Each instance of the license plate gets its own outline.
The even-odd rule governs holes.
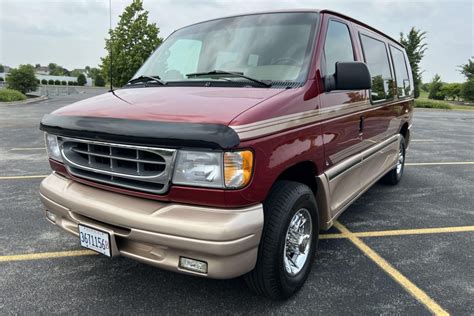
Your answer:
[[[105,232],[88,227],[87,226],[79,225],[79,237],[81,246],[95,251],[105,255],[111,258],[110,243],[110,235],[106,232]]]

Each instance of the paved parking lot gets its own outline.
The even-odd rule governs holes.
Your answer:
[[[474,314],[474,112],[416,111],[404,180],[396,187],[376,184],[342,215],[337,226],[322,236],[314,267],[304,288],[294,297],[284,302],[275,302],[254,296],[240,279],[221,281],[202,279],[163,271],[124,258],[110,259],[81,250],[76,239],[54,227],[45,220],[38,194],[39,182],[49,171],[41,133],[38,129],[38,123],[43,114],[88,95],[89,94],[55,97],[42,103],[19,106],[0,106],[0,291],[0,314],[76,313],[85,312],[112,314],[145,313],[275,313],[368,314],[413,314],[448,313],[460,315]]]

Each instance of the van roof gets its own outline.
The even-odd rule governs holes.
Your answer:
[[[307,12],[322,13],[322,14],[326,13],[338,16],[355,23],[360,25],[385,37],[402,47],[404,47],[399,41],[371,26],[358,20],[346,15],[332,10],[326,9],[284,9],[282,10],[274,10],[253,12],[249,13],[245,13],[227,16],[207,20],[195,23],[185,26],[185,27],[206,22],[222,19],[242,16],[263,14],[272,13],[281,13],[302,12]]]

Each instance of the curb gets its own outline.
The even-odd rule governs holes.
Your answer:
[[[46,100],[49,98],[46,96],[39,96],[41,97],[37,97],[28,99],[22,101],[4,102],[0,102],[0,105],[20,105],[32,103],[40,101]]]

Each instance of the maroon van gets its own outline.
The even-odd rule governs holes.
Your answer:
[[[61,108],[43,118],[41,128],[45,134],[52,174],[42,181],[40,190],[48,221],[79,237],[81,245],[110,257],[122,255],[168,270],[204,277],[224,279],[243,275],[249,286],[258,293],[274,299],[288,298],[304,284],[315,256],[320,230],[327,230],[347,207],[379,179],[390,184],[398,184],[403,173],[406,149],[409,143],[413,104],[413,81],[405,50],[398,42],[379,31],[349,17],[327,10],[293,10],[234,16],[195,24],[175,31],[149,58],[130,81],[123,88]]]

